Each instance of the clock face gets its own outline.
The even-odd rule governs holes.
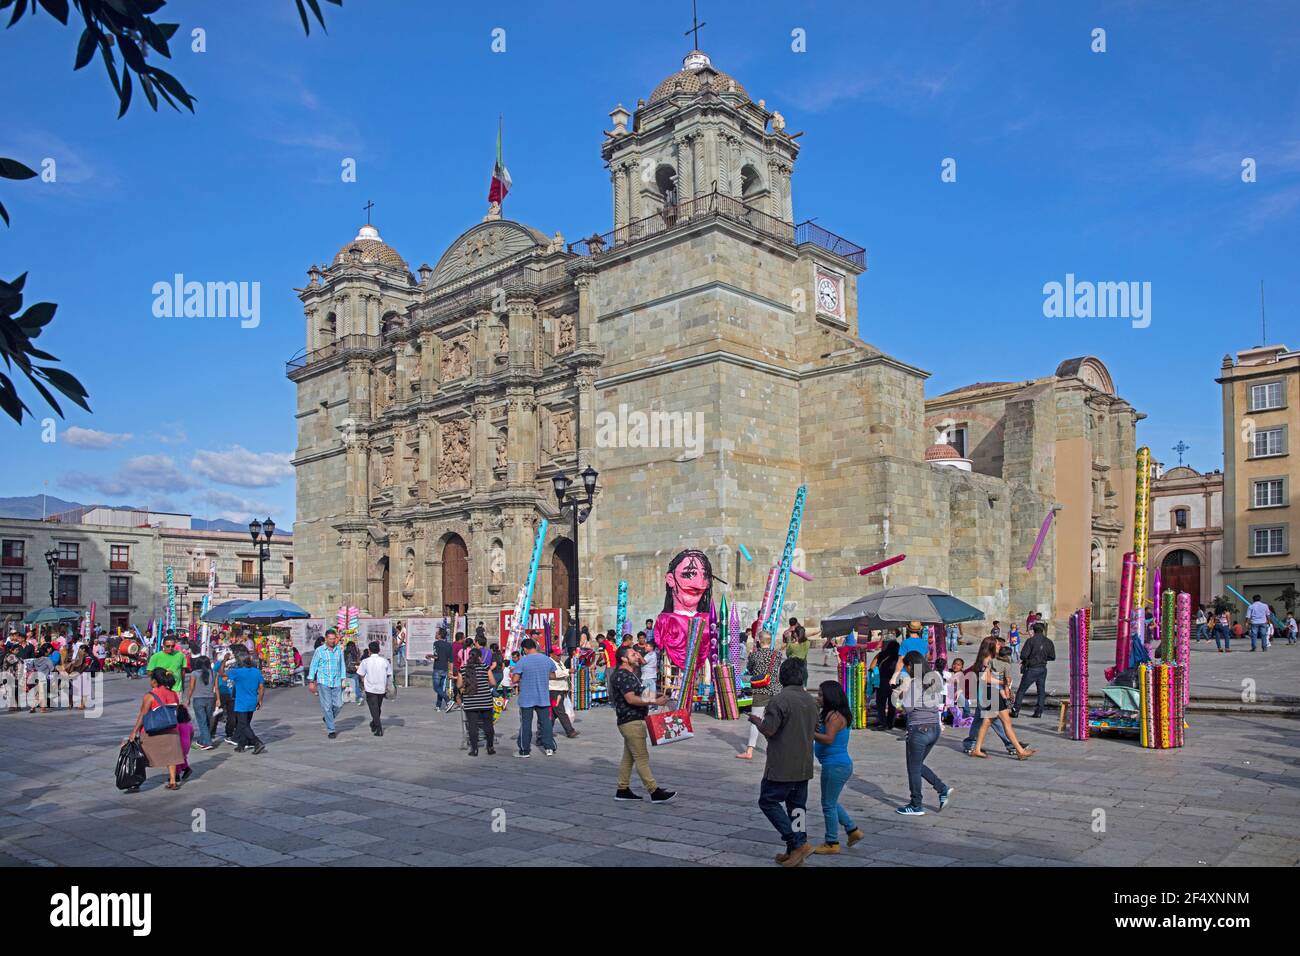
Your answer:
[[[816,284],[816,296],[817,306],[819,310],[836,316],[840,316],[840,286],[837,280],[829,276],[819,275]]]

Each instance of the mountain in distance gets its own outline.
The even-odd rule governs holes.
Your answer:
[[[0,497],[0,518],[12,518],[36,520],[76,508],[90,507],[79,502],[66,500],[50,495],[39,495]],[[247,523],[234,522],[224,518],[210,519],[191,517],[191,527],[196,530],[231,532],[248,534]],[[292,528],[277,527],[276,535],[292,536]]]

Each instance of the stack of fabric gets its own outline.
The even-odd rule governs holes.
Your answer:
[[[1173,663],[1149,664],[1140,665],[1138,678],[1140,725],[1140,741],[1143,747],[1154,749],[1168,749],[1182,747],[1184,742],[1185,686],[1187,669]]]
[[[735,686],[735,681],[731,665],[722,662],[715,666],[714,685],[716,689],[715,702],[715,713],[719,720],[734,720],[739,719],[739,709]]]

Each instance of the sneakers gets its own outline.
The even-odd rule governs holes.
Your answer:
[[[517,756],[521,758],[526,758],[530,757],[530,753],[521,751],[517,751]]]
[[[467,756],[473,757],[477,757],[479,755],[479,751],[476,749],[472,749],[467,752]]]
[[[496,753],[494,746],[488,746],[486,749],[486,755],[495,755]]]
[[[629,789],[617,789],[615,796],[615,801],[641,801],[643,798]]]
[[[240,744],[235,744],[235,753],[243,753],[246,749],[244,745]]]
[[[203,751],[210,751],[216,749],[214,745],[210,744],[196,744],[197,748]]]
[[[911,804],[896,808],[896,812],[901,815],[910,816],[918,816],[925,815],[924,808],[914,807],[910,805]]]
[[[252,752],[256,755],[263,753],[268,749],[264,744],[258,743],[254,748]]]
[[[673,799],[676,795],[676,791],[669,791],[659,786],[650,796],[652,803],[664,803]]]
[[[549,757],[555,755],[555,750],[551,749],[544,749],[544,755]]]
[[[230,737],[226,737],[225,742],[233,746],[239,747],[240,746],[237,741]]]
[[[816,851],[812,844],[806,842],[790,852],[785,860],[781,861],[780,865],[787,867],[795,867],[800,865],[810,856]]]
[[[192,768],[187,766],[181,773],[179,779],[181,783],[189,779],[192,774]]]
[[[331,732],[327,734],[328,739],[332,740],[337,738],[337,732]]]
[[[939,795],[939,810],[942,811],[950,801],[951,797],[955,790],[951,785],[944,792]]]
[[[566,735],[567,738],[571,739],[575,738],[580,735],[580,732],[575,730],[575,731]]]

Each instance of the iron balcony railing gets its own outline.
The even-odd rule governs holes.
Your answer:
[[[853,263],[859,267],[865,269],[865,250],[853,243],[828,231],[809,220],[795,226],[795,245],[810,243],[818,246]]]
[[[309,352],[305,348],[286,363],[286,373],[290,373],[335,356],[350,353],[368,353],[378,348],[383,343],[380,336],[354,334],[341,337],[319,349]]]
[[[569,244],[569,251],[580,256],[601,256],[679,227],[713,219],[722,219],[744,224],[772,238],[789,243],[794,241],[794,227],[789,223],[715,190],[686,201],[662,208],[659,212],[632,222],[602,235],[594,236]]]

